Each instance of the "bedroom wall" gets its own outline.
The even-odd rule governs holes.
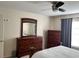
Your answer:
[[[50,27],[48,27],[52,30],[61,30],[61,19],[68,18],[74,18],[79,17],[79,13],[77,13],[75,14],[64,15],[56,16],[50,16]]]
[[[5,21],[4,24],[5,28],[4,26],[4,40],[5,44],[4,49],[4,57],[11,57],[13,53],[14,56],[16,49],[16,38],[20,36],[20,19],[23,18],[30,18],[37,19],[38,23],[37,24],[37,35],[39,36],[43,36],[43,49],[44,47],[44,39],[45,41],[44,36],[45,31],[49,29],[49,17],[38,14],[28,12],[17,10],[15,10],[7,8],[0,8],[0,13],[3,17],[4,19],[8,19],[8,21]]]
[[[57,17],[50,17],[50,30],[61,30],[61,22],[60,18],[56,16]]]
[[[61,19],[66,18],[74,18],[79,17],[79,13],[76,13],[74,14],[65,15],[57,16],[58,17]]]

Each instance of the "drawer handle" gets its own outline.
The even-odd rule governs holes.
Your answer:
[[[32,50],[35,49],[37,48],[32,46],[28,48]]]

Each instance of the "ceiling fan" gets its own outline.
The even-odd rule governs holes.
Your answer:
[[[65,11],[63,8],[59,8],[63,5],[64,5],[64,2],[60,1],[55,1],[51,2],[52,6],[52,10],[54,11],[58,11],[57,10],[62,12],[66,12]]]

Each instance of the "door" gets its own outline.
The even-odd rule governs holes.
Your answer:
[[[4,25],[3,24],[3,20],[1,16],[0,17],[0,58],[4,57],[3,56],[3,52],[4,48],[3,50],[4,46],[4,40],[3,37],[4,39],[3,34],[3,29]]]

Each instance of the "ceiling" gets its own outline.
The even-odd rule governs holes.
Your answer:
[[[52,4],[50,2],[46,1],[0,1],[0,7],[9,8],[14,9],[18,9],[19,10],[31,12],[40,14],[50,16],[62,15],[75,13],[79,13],[79,1],[64,1],[64,4],[61,8],[65,9],[67,11],[63,12],[55,11],[56,12],[52,11],[51,5],[52,7]]]

